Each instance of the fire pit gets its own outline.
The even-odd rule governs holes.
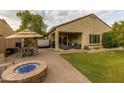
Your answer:
[[[25,74],[30,72],[36,69],[39,65],[40,64],[28,63],[30,64],[26,64],[19,67],[15,69],[15,71],[16,73]]]
[[[43,81],[45,79],[47,72],[47,64],[45,62],[41,61],[33,60],[35,61],[22,62],[18,64],[11,66],[4,71],[1,76],[2,80],[2,82],[20,82],[20,83],[24,82],[28,82],[33,83],[33,82],[35,83]]]

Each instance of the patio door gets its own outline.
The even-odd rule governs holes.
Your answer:
[[[69,46],[68,45],[68,35],[60,35],[59,39],[59,43],[60,47],[63,45]]]

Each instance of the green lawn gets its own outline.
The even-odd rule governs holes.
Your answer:
[[[91,53],[77,53],[63,54],[62,56],[67,60],[76,68],[82,73],[90,80],[93,82],[111,82],[109,83],[114,82],[124,82],[124,51],[113,51],[109,52],[111,51],[107,52]]]

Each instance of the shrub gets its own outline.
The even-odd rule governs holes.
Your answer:
[[[112,31],[108,32],[103,33],[102,38],[102,43],[105,48],[110,48],[117,47],[118,46],[114,36],[114,32]]]

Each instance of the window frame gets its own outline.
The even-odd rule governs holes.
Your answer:
[[[92,44],[100,44],[100,34],[90,34],[89,37],[89,43]]]

